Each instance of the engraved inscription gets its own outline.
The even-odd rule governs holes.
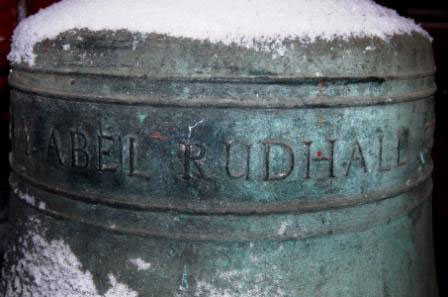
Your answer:
[[[128,175],[132,177],[140,177],[147,180],[150,180],[150,176],[149,173],[143,172],[142,170],[138,169],[138,163],[137,159],[138,153],[137,149],[138,147],[136,138],[132,137],[129,137],[129,170]]]
[[[293,182],[302,182],[340,178],[347,178],[379,172],[386,173],[412,165],[412,160],[420,160],[420,171],[428,161],[426,153],[429,140],[409,141],[416,138],[408,127],[401,127],[394,131],[388,130],[384,127],[378,128],[366,138],[358,139],[354,137],[338,138],[330,136],[323,138],[313,137],[274,139],[264,138],[254,139],[250,136],[234,139],[228,136],[218,143],[209,142],[184,136],[181,131],[166,131],[157,126],[155,130],[144,129],[127,134],[121,133],[110,124],[106,130],[86,123],[78,123],[76,127],[59,128],[51,127],[46,131],[35,132],[32,120],[22,117],[17,117],[12,121],[11,131],[14,153],[14,158],[18,157],[23,162],[44,162],[56,168],[71,168],[77,171],[88,170],[100,173],[105,176],[116,176],[143,179],[149,182],[173,178],[187,182],[206,181],[233,180],[238,183],[245,182],[261,182],[272,183],[284,181]]]
[[[397,166],[402,166],[406,164],[407,160],[406,151],[407,153],[409,142],[409,130],[405,128],[403,128],[399,130],[399,134],[397,148]]]
[[[385,158],[384,155],[384,135],[380,135],[378,138],[379,143],[379,147],[378,158],[379,164],[378,166],[380,171],[390,171],[391,169],[391,167],[387,165],[386,164]]]
[[[11,137],[12,151],[17,151],[17,149],[22,149],[25,156],[31,156],[31,129],[30,124],[25,117],[18,117],[20,118],[13,117],[11,121]]]
[[[87,139],[86,135],[82,132],[78,131],[70,131],[71,147],[71,158],[72,162],[71,163],[73,168],[79,168],[81,169],[88,168],[89,164],[90,157],[87,148]]]
[[[351,156],[345,175],[348,176],[352,167],[353,164],[354,166],[356,162],[357,163],[360,169],[364,171],[366,174],[368,171],[367,166],[362,148],[358,140],[356,140],[354,144]]]
[[[189,180],[193,177],[192,173],[191,164],[193,164],[199,174],[199,178],[204,179],[209,179],[205,174],[204,170],[200,162],[203,161],[206,154],[206,149],[204,145],[199,143],[191,143],[187,141],[181,141],[180,144],[184,153],[184,168],[183,179]]]
[[[120,136],[116,137],[109,135],[99,134],[97,140],[98,138],[98,171],[110,171],[114,172],[118,170],[122,163],[122,141]],[[118,152],[119,155],[118,158],[114,156],[114,149],[117,145],[119,147]]]
[[[263,141],[264,149],[265,178],[263,180],[268,181],[281,180],[287,178],[291,174],[294,169],[294,155],[293,150],[290,145],[283,142],[277,141]],[[281,150],[283,155],[287,155],[287,159],[286,163],[277,171],[279,172],[273,173],[273,167],[271,159],[271,153],[274,147]]]
[[[306,155],[305,160],[305,179],[311,179],[311,166],[314,161],[319,163],[324,162],[328,163],[328,177],[331,178],[335,177],[334,166],[334,154],[336,139],[331,139],[327,141],[329,146],[329,150],[326,155],[322,150],[318,150],[315,157],[311,157],[311,148],[314,142],[310,141],[304,141]]]
[[[226,150],[226,172],[229,177],[235,179],[244,178],[248,181],[250,178],[250,169],[251,153],[251,149],[252,145],[244,143],[240,143],[231,141],[225,142]],[[238,154],[231,154],[239,148],[244,151],[245,156],[243,164],[243,168],[238,172],[233,171],[231,166],[232,162],[232,156],[233,156]]]
[[[50,133],[50,135],[47,147],[47,161],[52,162],[50,161],[56,159],[59,166],[60,165],[64,165],[63,159],[61,153],[60,147],[61,147],[60,137],[56,129],[52,129]]]

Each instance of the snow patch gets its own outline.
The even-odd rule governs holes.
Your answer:
[[[240,280],[236,280],[235,287],[231,289],[227,289],[219,288],[209,283],[202,281],[197,282],[196,287],[194,294],[194,297],[201,297],[205,296],[210,297],[271,297],[273,296],[278,297],[282,297],[286,296],[285,292],[278,286],[270,286],[263,283],[259,285],[257,284],[252,285],[250,289],[244,290],[241,285],[242,281]]]
[[[278,278],[270,279],[267,282],[262,273],[257,274],[255,270],[244,269],[242,270],[233,270],[221,272],[218,277],[231,285],[226,288],[220,288],[209,282],[202,280],[200,280],[196,283],[193,296],[196,297],[201,297],[205,296],[210,297],[273,297],[271,296],[280,297],[288,296],[282,288],[281,280]],[[276,269],[275,265],[273,268]]]
[[[41,201],[37,201],[35,197],[27,193],[23,192],[16,188],[13,192],[20,198],[18,199],[20,199],[33,206],[43,210],[46,209],[46,205],[45,202]]]
[[[138,295],[136,292],[132,291],[124,284],[118,282],[113,274],[108,274],[109,282],[111,286],[111,287],[104,295],[104,297],[138,297]]]
[[[140,258],[135,258],[137,259],[131,259],[128,261],[132,264],[136,266],[138,271],[147,270],[151,267],[151,263],[146,262]]]
[[[145,34],[156,33],[174,37],[188,38],[227,45],[234,44],[239,46],[273,53],[273,58],[283,55],[287,49],[283,41],[290,39],[298,39],[304,42],[313,42],[318,38],[329,40],[336,38],[347,39],[351,37],[376,37],[387,40],[393,35],[417,32],[430,38],[428,34],[412,20],[399,16],[395,11],[378,5],[373,0],[284,0],[280,1],[264,0],[235,0],[231,1],[213,0],[150,0],[63,0],[22,21],[14,32],[12,49],[8,57],[11,62],[16,63],[25,62],[32,66],[36,57],[33,49],[35,44],[46,39],[53,39],[63,32],[75,29],[88,29],[92,31],[107,30],[126,30]]]
[[[10,248],[7,252],[12,252],[20,258],[14,264],[10,266],[9,271],[4,272],[4,281],[6,285],[5,297],[13,297],[17,296],[26,297],[43,297],[56,296],[79,297],[138,297],[137,293],[128,288],[125,284],[119,283],[113,274],[108,275],[110,287],[108,291],[103,295],[99,294],[94,283],[92,275],[89,271],[83,269],[79,260],[68,245],[62,240],[54,240],[48,241],[42,234],[43,231],[39,219],[30,218],[32,224],[28,224],[29,229],[28,232],[20,237],[17,245]]]
[[[43,210],[46,209],[46,206],[45,202],[40,201],[37,206],[38,208]]]

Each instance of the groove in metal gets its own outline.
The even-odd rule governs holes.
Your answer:
[[[96,97],[90,96],[83,96],[66,93],[55,93],[42,90],[26,88],[27,87],[19,86],[12,84],[11,88],[34,95],[45,96],[52,99],[99,104],[108,104],[138,106],[171,107],[203,107],[226,108],[246,108],[269,109],[313,108],[329,108],[346,107],[351,106],[356,107],[363,106],[388,105],[419,100],[433,95],[437,91],[435,87],[427,90],[398,96],[384,96],[380,97],[356,98],[356,101],[344,97],[320,98],[316,98],[307,103],[305,99],[301,102],[283,102],[279,103],[271,102],[266,102],[263,106],[260,102],[247,100],[243,102],[238,100],[227,99],[218,101],[210,98],[205,100],[197,99],[191,102],[181,101],[177,101],[167,102],[153,97],[149,102],[145,101],[149,98],[143,97],[139,98],[133,97],[126,98],[124,97],[108,98],[100,96]]]
[[[303,213],[350,207],[376,202],[391,198],[411,190],[419,186],[431,177],[433,165],[431,164],[425,172],[416,179],[404,185],[397,186],[396,188],[360,194],[346,197],[334,196],[326,196],[327,203],[308,202],[306,197],[297,198],[296,202],[277,204],[272,203],[268,204],[258,204],[250,205],[237,203],[215,207],[206,203],[202,203],[201,207],[183,206],[178,203],[176,205],[168,204],[164,205],[132,203],[128,203],[113,197],[102,197],[90,192],[84,196],[77,193],[65,191],[60,187],[54,187],[41,183],[14,170],[11,177],[13,183],[14,179],[19,179],[35,187],[45,191],[66,197],[70,199],[95,204],[100,204],[117,208],[122,208],[145,211],[169,211],[182,213],[228,215],[252,215],[282,213]]]
[[[163,227],[151,225],[144,229],[121,227],[116,224],[103,224],[98,222],[98,219],[90,220],[86,218],[52,210],[47,208],[40,208],[36,206],[39,200],[34,196],[35,201],[34,205],[29,203],[24,200],[14,196],[18,200],[37,211],[54,218],[74,221],[114,233],[163,239],[180,240],[207,241],[239,241],[292,240],[317,237],[325,235],[349,233],[355,231],[359,232],[394,220],[405,215],[429,199],[432,189],[432,182],[428,179],[426,184],[422,184],[414,190],[421,190],[414,194],[411,192],[400,194],[406,196],[414,196],[411,201],[409,197],[394,196],[391,201],[399,199],[409,200],[408,204],[402,206],[396,211],[386,204],[384,208],[377,205],[364,205],[360,204],[346,209],[349,214],[335,213],[336,217],[335,222],[330,225],[329,229],[324,227],[310,230],[296,230],[296,234],[287,235],[277,234],[274,232],[270,233],[264,229],[260,233],[254,234],[245,230],[244,224],[238,224],[241,234],[233,228],[225,237],[222,233],[227,231],[215,232],[208,232],[203,228],[198,229],[194,232],[177,231],[170,229],[162,230]],[[358,208],[366,207],[381,208],[380,218],[369,215],[367,211]],[[256,216],[242,217],[245,219],[251,219],[266,220],[273,214],[265,214]],[[348,220],[348,224],[341,223],[336,216],[346,217]],[[224,218],[230,226],[230,213]],[[294,217],[298,219],[302,218],[303,214],[296,214]],[[282,214],[276,214],[273,216],[280,216],[278,220],[282,220],[281,218]],[[359,216],[353,214],[358,212],[364,215]],[[196,220],[194,215],[189,221]],[[207,219],[208,223],[213,225],[209,219]],[[268,225],[272,225],[271,221]],[[211,216],[212,221],[214,216]]]

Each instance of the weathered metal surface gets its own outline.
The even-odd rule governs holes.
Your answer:
[[[4,249],[5,247],[5,234],[7,230],[7,214],[9,197],[8,174],[9,176],[8,156],[9,148],[8,143],[3,143],[0,147],[0,269],[2,266]],[[0,120],[0,135],[7,137],[8,129],[8,123]]]
[[[81,31],[67,33],[55,40],[38,44],[36,66],[14,65],[10,78],[12,93],[12,209],[13,231],[2,286],[8,296],[18,296],[28,288],[41,287],[54,294],[22,264],[39,265],[39,259],[23,261],[31,231],[48,242],[63,241],[75,255],[81,270],[89,272],[99,295],[108,291],[112,278],[142,296],[254,297],[269,296],[369,296],[420,297],[437,296],[433,269],[431,226],[431,150],[434,121],[433,109],[434,71],[430,42],[420,35],[394,36],[389,42],[367,38],[318,42],[307,45],[292,40],[283,56],[235,47],[154,35],[144,37],[124,32],[93,33]],[[33,248],[33,255],[42,254],[42,265],[48,264],[48,255]]]

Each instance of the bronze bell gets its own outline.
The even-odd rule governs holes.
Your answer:
[[[416,26],[408,32],[396,32],[388,36],[355,34],[308,40],[292,36],[271,42],[261,39],[246,44],[182,36],[156,31],[73,29],[36,42],[27,55],[19,52],[20,33],[36,27],[31,18],[20,26],[11,57],[13,62],[10,77],[12,104],[11,206],[12,230],[1,289],[5,296],[44,296],[263,297],[332,296],[355,297],[436,297],[431,228],[431,151],[434,117],[433,102],[435,69],[430,38]],[[249,3],[256,10],[264,5],[242,0],[234,4]],[[48,11],[63,10],[66,0]],[[271,3],[287,14],[284,3]],[[385,13],[386,20],[403,20]],[[128,3],[130,12],[136,4]],[[328,16],[330,26],[334,17]]]

